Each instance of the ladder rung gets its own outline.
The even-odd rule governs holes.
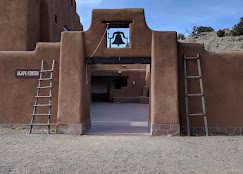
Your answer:
[[[39,104],[35,105],[32,106],[36,107],[42,107],[53,106],[50,104]]]
[[[30,114],[33,116],[51,116],[51,114],[43,114],[40,113],[36,114]]]
[[[43,79],[39,79],[37,80],[44,81],[49,80],[53,80],[53,78],[41,78]]]
[[[52,124],[48,123],[32,123],[29,125],[34,126],[50,126]]]
[[[191,113],[187,115],[189,116],[206,116],[206,113],[197,113],[191,114]]]
[[[198,94],[187,94],[188,97],[199,96],[204,96],[204,94],[200,93]]]
[[[39,86],[36,88],[41,89],[53,88],[51,87],[53,86],[45,86],[41,87]]]
[[[53,72],[52,68],[51,70],[43,70],[39,71],[42,73],[47,72]]]
[[[202,78],[202,76],[186,76],[187,79],[197,79]]]
[[[37,98],[51,98],[53,96],[34,96]]]
[[[199,59],[199,57],[184,57],[185,60],[195,60]]]

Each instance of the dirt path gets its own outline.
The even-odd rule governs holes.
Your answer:
[[[16,130],[0,128],[0,173],[6,174],[9,173],[56,173],[60,174],[73,173],[82,173],[86,174],[99,173],[118,173],[131,174],[142,173],[146,174],[153,173],[186,173],[211,173],[215,174],[238,173],[243,173],[243,137],[227,137],[223,136],[215,137],[161,137],[139,136],[89,136],[49,135],[28,135],[26,130]]]

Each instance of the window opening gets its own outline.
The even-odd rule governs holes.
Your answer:
[[[55,14],[54,20],[55,18],[55,23],[57,23],[57,15]]]
[[[64,25],[63,27],[63,31],[71,31],[68,29],[69,28]]]
[[[122,87],[126,87],[127,85],[127,80],[129,80],[125,77],[126,78],[122,77],[121,78],[115,79],[114,82],[115,89],[121,89]]]

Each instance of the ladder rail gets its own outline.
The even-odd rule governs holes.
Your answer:
[[[49,123],[48,128],[48,133],[50,133],[51,119],[51,112],[52,104],[51,106],[52,100],[52,98],[49,98],[49,106],[50,104],[49,109],[49,113],[50,115],[48,117],[48,125]],[[52,64],[51,70],[52,70],[50,74],[50,77],[51,79],[49,83],[49,87],[50,86],[54,85],[52,83],[53,78],[53,74],[55,62],[55,59],[54,61],[53,59]],[[49,96],[52,96],[52,88],[50,88],[49,91]]]
[[[185,97],[186,111],[187,119],[186,117],[187,121],[187,134],[189,137],[190,133],[190,120],[189,120],[190,118],[188,117],[189,111],[189,107],[188,98],[187,93],[188,95],[188,89],[187,78],[184,79],[185,85]],[[184,77],[188,76],[187,75],[187,63],[185,58],[184,63]]]
[[[33,125],[32,124],[35,120],[35,116],[32,116],[30,128],[29,133],[30,135],[32,133]],[[41,71],[43,70],[44,62],[42,59],[41,64]],[[37,108],[35,107],[33,107],[33,111],[32,114],[35,114],[37,110]],[[34,105],[37,105],[39,100],[38,98],[35,98],[35,102]],[[40,92],[40,90],[38,87],[37,90],[36,95],[38,96]],[[38,86],[40,86],[41,82],[39,80],[38,82]],[[42,77],[42,73],[40,72],[40,79]]]
[[[205,96],[202,96],[201,99],[202,109],[203,113],[207,114],[206,113],[205,98]],[[207,117],[205,114],[204,118],[204,122],[205,130],[206,135],[208,136],[208,126],[207,121]],[[199,76],[202,76],[201,64],[200,59],[197,60],[198,68],[198,72]],[[203,82],[201,77],[199,80],[200,86],[200,90],[202,94],[204,91]]]

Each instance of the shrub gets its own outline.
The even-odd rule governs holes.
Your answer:
[[[177,36],[177,39],[185,40],[185,35],[181,33],[180,32]]]
[[[238,36],[243,35],[243,18],[241,18],[240,22],[233,27],[231,33],[232,31],[232,35],[234,36]]]
[[[215,30],[211,27],[205,26],[194,26],[193,28],[192,35],[194,36],[199,34],[203,32],[212,32]]]
[[[218,30],[217,35],[219,36],[217,37],[221,37],[225,36],[225,30]]]

